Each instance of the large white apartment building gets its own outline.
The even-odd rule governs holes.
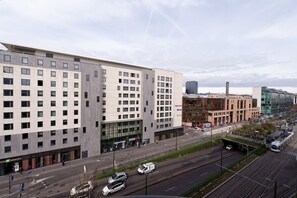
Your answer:
[[[149,143],[175,136],[182,130],[181,124],[182,88],[182,75],[173,71],[142,67],[74,55],[27,47],[3,43],[7,50],[0,51],[0,60],[2,84],[0,91],[1,102],[0,119],[0,176],[20,168],[24,170],[58,163],[62,161],[88,157],[110,151],[115,145],[118,149],[136,145],[144,142]]]

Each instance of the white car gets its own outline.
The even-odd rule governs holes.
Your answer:
[[[118,172],[114,173],[111,177],[108,178],[108,183],[113,183],[113,182],[121,180],[122,181],[126,181],[128,179],[128,175],[124,172]]]
[[[120,180],[109,184],[103,188],[102,193],[105,196],[107,196],[118,191],[122,190],[126,187],[125,182],[126,181],[122,181]]]
[[[152,162],[148,162],[150,163],[147,163],[140,165],[138,169],[137,168],[138,173],[142,174],[146,174],[151,172],[155,170],[155,164]]]
[[[232,150],[233,146],[232,148],[232,145],[229,145],[227,146],[226,147],[227,150]]]
[[[71,189],[70,194],[70,196],[76,195],[82,193],[87,192],[93,189],[93,186],[91,181],[87,181],[89,182],[82,183],[78,185]]]

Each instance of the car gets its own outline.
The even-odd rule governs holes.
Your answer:
[[[128,179],[128,175],[124,172],[117,172],[112,175],[112,176],[108,178],[108,182],[109,184],[112,183],[116,181],[126,181]]]
[[[118,191],[125,189],[126,185],[125,181],[124,181],[118,180],[120,181],[116,181],[107,185],[103,188],[102,193],[105,196],[107,196]]]
[[[231,145],[227,145],[226,148],[228,150],[232,150],[233,146]]]
[[[150,163],[147,163],[140,165],[138,169],[137,170],[139,174],[146,174],[151,172],[155,170],[155,164],[152,162],[148,162]]]
[[[80,194],[86,192],[88,192],[93,189],[93,186],[91,181],[87,181],[89,182],[85,182],[78,185],[72,188],[70,192],[70,196],[72,196]]]

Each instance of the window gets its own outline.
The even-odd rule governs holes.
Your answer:
[[[51,105],[52,107],[56,106],[56,101],[51,101]]]
[[[63,67],[64,69],[68,69],[68,63],[63,63]]]
[[[25,68],[21,68],[21,74],[26,75],[30,75],[30,69]]]
[[[89,78],[89,74],[86,74],[86,81],[87,81],[91,80]]]
[[[86,107],[89,107],[89,101],[86,101]]]
[[[50,145],[52,146],[56,145],[56,140],[51,140]]]
[[[74,110],[74,115],[78,115],[78,110]]]
[[[8,90],[4,89],[3,92],[3,96],[13,96],[13,90]]]
[[[77,64],[74,65],[74,70],[79,70],[79,65]]]
[[[42,66],[43,66],[43,60],[41,59],[37,59],[37,65]]]
[[[79,74],[78,73],[74,73],[74,79],[79,79]]]
[[[101,97],[97,96],[97,102],[100,102],[100,98]]]
[[[21,112],[21,118],[30,118],[30,112]]]
[[[5,154],[6,153],[10,153],[11,151],[11,146],[5,146],[4,149]]]
[[[11,56],[9,55],[4,55],[4,61],[7,62],[11,62]]]
[[[37,96],[43,96],[43,91],[37,91]]]
[[[67,144],[67,138],[63,138],[63,144]]]
[[[3,126],[3,130],[13,130],[13,124],[4,124]]]
[[[51,91],[51,96],[54,97],[56,96],[56,91]]]
[[[43,127],[43,123],[44,122],[41,121],[37,122],[37,127]]]
[[[85,92],[84,96],[85,94],[85,98],[88,98],[88,92]]]
[[[51,126],[56,126],[56,121],[54,120],[51,121]]]
[[[67,72],[63,72],[63,78],[68,78],[68,73]]]
[[[74,101],[74,106],[78,106],[78,101]]]
[[[23,144],[22,146],[22,150],[28,150],[28,144]]]
[[[67,120],[63,120],[63,125],[67,125],[68,121]]]
[[[55,136],[56,135],[56,131],[54,130],[51,131],[51,136]]]
[[[37,106],[39,107],[43,107],[43,101],[37,101]]]
[[[67,91],[63,91],[63,97],[68,97],[68,92]]]
[[[56,81],[51,81],[51,87],[56,87]]]
[[[30,90],[21,90],[21,96],[30,96]]]
[[[74,132],[73,130],[74,133],[78,133],[78,128],[74,128]]]
[[[68,87],[68,82],[63,82],[63,87],[66,88]]]
[[[78,92],[74,92],[74,97],[78,97],[79,96]]]
[[[38,148],[42,148],[43,146],[43,142],[38,142],[37,145]]]
[[[63,101],[63,106],[68,106],[68,101]]]
[[[46,53],[46,57],[51,58],[53,58],[53,54],[51,53]]]
[[[6,142],[11,141],[11,135],[5,135],[4,138],[5,143]]]
[[[106,93],[104,92],[103,91],[102,97],[106,97]],[[121,93],[119,93],[119,97],[121,97]]]
[[[23,133],[22,135],[22,139],[28,139],[28,133]]]
[[[3,66],[3,73],[13,73],[13,67]]]
[[[43,132],[38,132],[37,135],[38,139],[39,138],[43,137]]]
[[[21,79],[21,85],[28,86],[30,85],[30,79]]]
[[[13,112],[4,112],[3,114],[3,118],[6,119],[12,119],[13,117]]]
[[[74,88],[79,88],[79,83],[74,83]]]
[[[74,142],[78,142],[78,137],[74,137]]]
[[[74,61],[76,62],[80,62],[80,58],[78,57],[74,57]]]
[[[98,127],[99,126],[99,122],[97,120],[95,126]]]
[[[3,78],[3,84],[9,85],[13,85],[13,78]]]
[[[65,135],[69,132],[68,131],[67,129],[63,129],[63,135]]]
[[[21,107],[30,107],[30,101],[21,101]]]
[[[94,71],[94,77],[96,77],[97,79],[98,75],[98,71]]]
[[[38,111],[37,114],[38,117],[43,117],[43,111]]]
[[[56,71],[51,71],[51,77],[56,77]]]
[[[56,62],[55,61],[51,61],[51,67],[56,67]]]
[[[63,110],[63,116],[67,116],[68,115],[68,111],[67,110]]]
[[[28,58],[26,57],[22,57],[22,63],[24,64],[28,64]]]
[[[83,133],[86,133],[86,127],[83,127]]]
[[[78,119],[74,119],[74,124],[78,124]]]
[[[23,129],[30,128],[30,122],[23,122],[25,123],[21,123],[21,128]]]

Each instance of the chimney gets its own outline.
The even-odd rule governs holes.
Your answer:
[[[226,82],[226,96],[229,96],[229,82]]]

